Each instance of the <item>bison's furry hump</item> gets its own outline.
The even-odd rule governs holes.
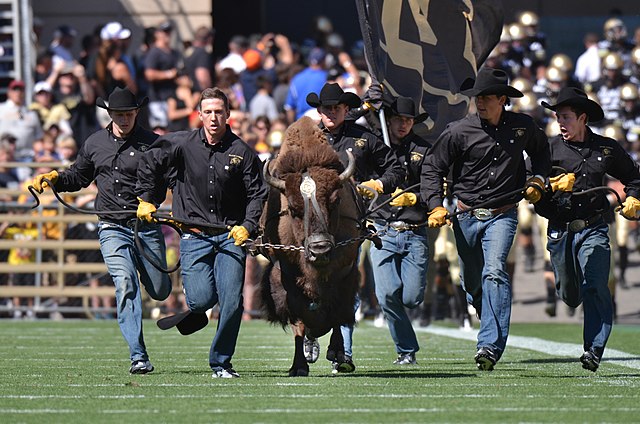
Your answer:
[[[310,117],[302,117],[287,128],[285,132],[283,142],[279,154],[280,156],[285,155],[289,152],[309,148],[313,146],[324,144],[324,145],[328,145],[325,135],[315,122]]]
[[[312,167],[317,167],[326,169],[335,170],[338,174],[344,172],[344,167],[337,154],[329,144],[320,144],[318,145],[313,145],[304,149],[298,149],[279,156],[278,167],[278,173],[281,177],[291,173],[298,173],[303,172]]]

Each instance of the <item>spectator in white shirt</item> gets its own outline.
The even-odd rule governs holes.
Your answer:
[[[587,33],[584,38],[584,42],[586,50],[577,60],[576,64],[575,77],[583,84],[588,84],[597,81],[601,76],[601,60],[598,51],[598,36],[594,33]]]

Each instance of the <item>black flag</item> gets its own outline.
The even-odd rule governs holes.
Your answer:
[[[420,107],[420,112],[429,112],[429,120],[415,126],[415,131],[433,143],[448,123],[461,118],[467,113],[469,98],[458,93],[462,84],[466,78],[475,78],[478,69],[499,40],[503,24],[502,0],[356,0],[367,61],[373,81],[382,83],[385,91],[395,97],[399,95],[413,98]]]

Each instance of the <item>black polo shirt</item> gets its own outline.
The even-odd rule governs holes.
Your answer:
[[[242,225],[251,233],[255,232],[267,193],[267,188],[263,181],[261,163],[253,149],[245,143],[228,128],[221,141],[213,145],[207,143],[203,129],[171,133],[160,137],[144,157],[138,172],[140,196],[147,202],[164,194],[157,191],[162,183],[163,175],[173,167],[176,172],[172,209],[173,217],[219,225]]]
[[[609,175],[621,181],[625,186],[625,194],[640,199],[640,171],[638,165],[615,140],[595,134],[587,127],[584,142],[569,142],[564,140],[561,135],[555,136],[549,140],[551,152],[552,165],[560,167],[575,174],[575,180],[573,188],[574,193],[606,185],[605,178]],[[553,195],[549,193],[544,196],[542,200],[535,205],[536,211],[554,222],[566,223],[576,219],[585,219],[609,210],[610,205],[606,197],[608,191],[600,191],[591,195],[573,196],[558,194]]]
[[[132,211],[130,218],[134,218],[139,203],[137,199],[136,189],[138,164],[143,155],[158,137],[158,135],[137,125],[129,136],[124,140],[113,135],[111,125],[106,129],[102,129],[89,136],[82,146],[75,162],[70,168],[59,173],[59,177],[55,185],[57,191],[76,191],[88,186],[95,180],[98,190],[95,205],[96,210],[117,211]],[[124,214],[106,214],[99,214],[100,219],[113,219],[120,220],[130,217]],[[162,186],[166,191],[166,183]]]
[[[399,184],[399,188],[404,189],[413,185],[420,183],[423,163],[431,146],[427,141],[419,137],[413,133],[409,133],[402,141],[400,145],[392,144],[392,149],[400,162],[406,170],[406,176],[404,182]],[[402,221],[414,224],[425,224],[427,217],[427,211],[424,205],[419,202],[415,205],[410,207],[396,207],[385,205],[372,214],[372,218],[382,220],[389,222],[396,221]],[[378,199],[379,204],[389,199],[391,195],[381,195]],[[416,194],[419,198],[420,190],[420,186],[408,191]]]
[[[474,206],[523,187],[526,182],[525,152],[531,158],[532,174],[546,178],[550,170],[550,154],[546,135],[528,115],[504,111],[497,126],[493,126],[475,114],[471,114],[462,119],[449,124],[435,143],[423,165],[421,199],[430,210],[443,204],[443,183],[451,168],[453,181],[453,194],[466,205]],[[520,194],[493,206],[497,207],[517,202],[523,198]]]

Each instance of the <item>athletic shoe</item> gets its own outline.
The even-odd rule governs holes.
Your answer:
[[[557,308],[555,299],[552,301],[547,301],[545,308],[545,313],[550,317],[555,317],[557,313],[555,308]]]
[[[594,352],[590,351],[585,351],[579,359],[582,364],[582,368],[586,369],[595,373],[599,367],[600,359]]]
[[[415,365],[417,364],[415,356],[415,353],[406,353],[402,354],[399,354],[397,358],[393,363],[393,364],[398,365]]]
[[[212,373],[212,378],[239,378],[240,376],[236,371],[231,368],[227,368],[229,369],[220,369],[214,370],[213,375]]]
[[[338,369],[338,362],[334,361],[332,361],[331,364],[331,370],[332,374],[337,374],[339,372]]]
[[[481,347],[477,352],[474,359],[479,370],[486,371],[492,371],[497,361],[494,352],[490,349],[485,347]]]
[[[153,365],[147,360],[140,360],[136,361],[133,361],[131,367],[129,371],[132,374],[145,374],[153,371],[154,369]]]
[[[337,356],[337,372],[342,373],[352,373],[356,369],[355,365],[352,360],[351,356],[339,353]]]
[[[303,345],[303,352],[306,359],[307,363],[314,363],[318,360],[320,347],[319,343],[316,338],[312,339],[306,337],[308,336],[304,336]]]

